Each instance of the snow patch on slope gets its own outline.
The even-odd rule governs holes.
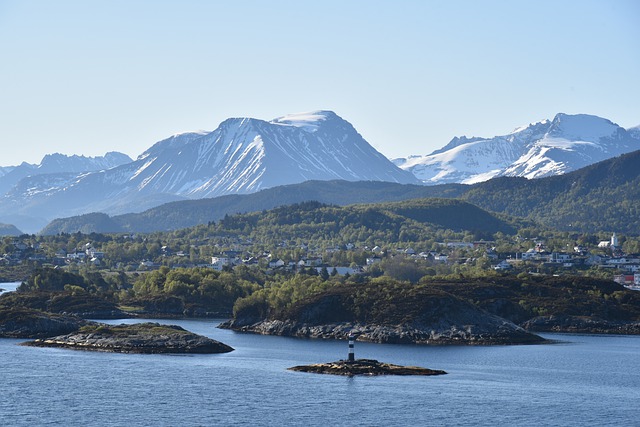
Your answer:
[[[313,132],[317,131],[321,123],[329,119],[334,113],[327,111],[320,110],[318,111],[291,114],[277,118],[270,122],[274,124],[294,126],[302,129],[308,132]]]

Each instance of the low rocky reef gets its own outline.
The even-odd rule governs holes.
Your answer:
[[[22,345],[41,347],[51,347],[97,351],[127,353],[158,354],[165,353],[200,354],[223,353],[234,351],[232,347],[218,341],[192,333],[178,326],[172,325],[161,325],[157,323],[141,323],[128,325],[114,325],[92,324],[81,327],[77,332],[23,343]]]
[[[354,361],[348,361],[342,360],[335,362],[308,365],[296,366],[287,369],[300,372],[348,376],[364,375],[367,376],[390,375],[397,375],[406,376],[410,375],[431,376],[448,374],[441,370],[435,370],[413,366],[403,366],[380,362],[372,359],[357,359]]]

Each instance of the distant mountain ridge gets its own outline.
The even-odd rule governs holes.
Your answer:
[[[55,219],[40,232],[44,234],[72,233],[78,231],[86,233],[95,232],[143,232],[166,231],[184,228],[219,220],[226,215],[260,211],[307,201],[316,201],[327,204],[346,205],[358,203],[375,203],[399,201],[429,197],[455,197],[462,194],[463,185],[441,186],[430,187],[421,185],[366,181],[353,182],[340,180],[331,181],[311,181],[266,189],[255,193],[238,195],[228,195],[212,198],[178,201],[164,204],[139,213],[130,213],[112,216],[102,213],[93,213],[67,218]]]
[[[125,154],[117,152],[109,152],[102,156],[90,157],[74,155],[70,156],[58,153],[46,155],[39,164],[31,164],[24,162],[17,166],[0,167],[0,221],[15,225],[28,232],[35,232],[46,224],[51,218],[44,211],[37,209],[29,209],[28,200],[33,198],[39,191],[55,186],[60,187],[71,182],[81,174],[113,168],[131,162],[131,158]]]
[[[451,184],[428,186],[382,182],[314,181],[267,189],[253,194],[224,196],[215,198],[170,203],[141,212],[110,217],[105,214],[94,214],[55,220],[42,230],[42,234],[56,234],[62,232],[147,232],[172,230],[220,220],[226,215],[266,210],[281,206],[313,200],[328,204],[345,205],[360,203],[382,203],[424,198],[459,198],[486,210],[534,220],[555,228],[580,232],[615,231],[632,235],[640,234],[640,217],[636,208],[640,205],[640,150],[562,175],[531,180],[518,177],[501,177],[473,185]]]
[[[131,158],[125,154],[117,152],[109,152],[102,156],[90,157],[74,155],[67,155],[56,153],[45,155],[39,164],[31,164],[24,162],[18,166],[0,167],[0,195],[5,194],[22,179],[29,176],[35,176],[47,174],[89,172],[110,169],[131,162]]]
[[[324,110],[283,116],[270,121],[248,118],[231,118],[223,121],[216,130],[180,133],[156,143],[135,160],[119,158],[120,165],[71,166],[83,156],[47,155],[41,164],[0,168],[0,221],[13,224],[27,232],[36,232],[52,219],[100,212],[112,215],[135,214],[166,203],[230,195],[241,195],[309,181],[382,181],[403,184],[476,183],[503,176],[519,176],[534,178],[561,174],[640,148],[640,127],[626,130],[605,119],[594,116],[558,114],[554,119],[531,124],[506,135],[489,139],[460,137],[428,156],[414,156],[394,161],[406,170],[400,169],[369,145],[352,125],[332,112]],[[169,228],[187,222],[180,219],[169,225],[168,216],[159,223]],[[361,198],[359,194],[350,194],[354,203]]]
[[[18,236],[23,234],[22,231],[21,231],[14,226],[13,225],[0,223],[0,236]]]
[[[420,183],[411,173],[401,170],[364,140],[351,124],[330,111],[317,111],[309,113],[294,114],[267,121],[250,118],[235,118],[224,120],[214,132],[192,132],[175,135],[157,143],[132,162],[110,169],[87,174],[39,178],[34,176],[16,184],[4,197],[0,205],[0,219],[9,212],[31,215],[45,211],[51,218],[95,212],[120,213],[138,212],[171,201],[235,194],[247,194],[267,188],[313,180],[328,180],[339,179],[351,181],[371,180],[404,183]]]
[[[507,135],[490,138],[479,138],[455,137],[443,148],[424,156],[413,156],[401,159],[395,159],[394,163],[403,169],[410,171],[424,183],[430,185],[446,183],[460,183],[471,184],[502,176],[515,176],[529,178],[539,178],[567,173],[600,161],[640,149],[640,132],[637,127],[626,130],[608,120],[595,116],[583,114],[571,115],[560,113],[551,120],[546,120],[519,128]]]

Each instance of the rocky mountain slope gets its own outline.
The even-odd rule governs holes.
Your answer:
[[[501,176],[513,176],[529,178],[537,178],[562,174],[578,169],[603,160],[640,149],[640,132],[635,128],[626,130],[608,120],[595,116],[583,114],[571,115],[560,113],[552,120],[546,120],[519,128],[507,135],[490,138],[478,138],[456,137],[446,146],[427,155],[394,160],[394,163],[403,169],[410,171],[425,184],[460,183],[472,184]]]

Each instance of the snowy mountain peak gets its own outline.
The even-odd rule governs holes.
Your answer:
[[[482,140],[485,138],[477,137],[470,137],[462,136],[460,137],[455,137],[446,145],[442,148],[434,151],[430,154],[433,155],[438,154],[452,149],[459,146],[478,141]],[[412,157],[420,157],[418,156],[409,156]]]
[[[262,123],[266,121],[259,119],[247,117],[237,117],[235,118],[230,118],[226,119],[219,125],[218,129],[231,128],[237,128],[243,126],[250,126]]]
[[[170,137],[160,141],[138,156],[137,160],[142,160],[164,150],[178,148],[186,145],[203,136],[208,134],[210,132],[201,130],[201,131],[184,132],[175,134]]]
[[[332,119],[339,118],[334,112],[326,110],[320,110],[316,111],[291,114],[277,118],[271,121],[271,123],[283,125],[288,125],[297,127],[308,132],[315,132],[322,124],[324,122]]]
[[[125,154],[117,152],[109,152],[102,156],[90,157],[75,155],[70,156],[59,153],[48,154],[44,156],[40,164],[36,166],[39,173],[77,172],[100,170],[101,169],[109,169],[133,161],[130,157]]]
[[[583,114],[570,115],[563,113],[559,113],[554,118],[550,125],[546,135],[556,137],[561,137],[566,139],[590,141],[596,142],[601,138],[610,137],[614,135],[620,127],[606,119],[591,115]]]
[[[189,137],[194,136],[196,137],[205,135],[211,132],[211,131],[200,129],[202,130],[190,131],[180,132],[173,135],[168,139],[174,138],[172,139],[181,138],[185,136]]]
[[[398,159],[393,162],[403,169],[410,171],[426,184],[438,184],[455,182],[470,184],[487,180],[499,176],[518,176],[533,178],[561,174],[622,154],[640,149],[640,132],[627,131],[606,119],[591,115],[583,114],[571,115],[559,112],[552,120],[545,120],[520,127],[507,135],[490,138],[454,138],[443,148],[425,156],[413,156],[406,159]]]
[[[627,129],[627,132],[635,138],[640,139],[640,125]]]
[[[537,128],[541,126],[547,127],[550,122],[551,121],[547,119],[536,122],[532,122],[527,125],[522,126],[518,127],[511,132],[512,135],[515,134],[534,128]]]

